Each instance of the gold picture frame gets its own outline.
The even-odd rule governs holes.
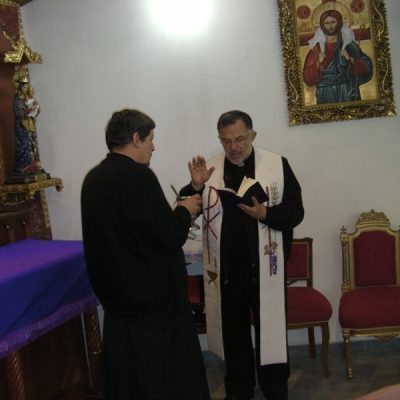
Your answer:
[[[305,124],[390,116],[396,115],[393,97],[391,64],[385,4],[383,0],[278,0],[280,31],[290,126]],[[338,30],[328,31],[330,21],[339,25]],[[340,32],[340,39],[333,39],[336,33]],[[335,44],[340,41],[341,47]]]

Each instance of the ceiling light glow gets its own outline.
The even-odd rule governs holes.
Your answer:
[[[149,2],[150,12],[154,21],[158,27],[167,33],[176,36],[192,36],[203,32],[207,27],[211,18],[212,12],[212,4],[213,0],[151,0]]]

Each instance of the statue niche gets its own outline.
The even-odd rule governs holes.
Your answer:
[[[0,72],[0,104],[3,116],[0,120],[0,184],[33,182],[46,179],[50,176],[43,170],[40,163],[36,129],[36,120],[40,111],[39,104],[36,99],[33,88],[30,83],[28,67],[28,63],[42,63],[42,56],[31,50],[27,44],[24,36],[20,11],[18,3],[7,0],[0,0],[0,61],[1,65]]]
[[[41,64],[42,59],[41,55],[31,50],[25,41],[20,9],[23,0],[18,2],[10,0],[0,0],[0,212],[7,212],[25,208],[32,210],[32,237],[39,239],[51,239],[51,229],[44,188],[54,187],[60,192],[63,186],[60,178],[53,178],[42,168],[39,153],[36,122],[40,112],[40,107],[30,80],[28,65],[32,63]]]

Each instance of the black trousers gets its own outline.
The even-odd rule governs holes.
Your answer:
[[[103,346],[104,360],[104,400],[210,400],[209,391],[200,347],[197,335],[194,328],[191,315],[176,326],[172,327],[149,327],[137,326],[130,322],[116,318],[105,312],[104,321]]]
[[[241,399],[251,399],[254,394],[254,389],[256,382],[256,372],[260,388],[267,400],[284,400],[288,398],[288,379],[290,374],[289,363],[260,366],[259,315],[259,306],[258,269],[254,267],[254,272],[249,273],[249,269],[237,274],[231,272],[228,279],[221,283],[223,339],[226,369],[225,385],[227,394],[236,396]],[[251,333],[251,315],[254,315],[255,339],[255,355],[253,348]]]

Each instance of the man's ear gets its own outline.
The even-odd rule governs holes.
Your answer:
[[[132,142],[135,147],[139,146],[138,145],[141,141],[141,140],[140,136],[138,132],[134,132],[132,136]]]

